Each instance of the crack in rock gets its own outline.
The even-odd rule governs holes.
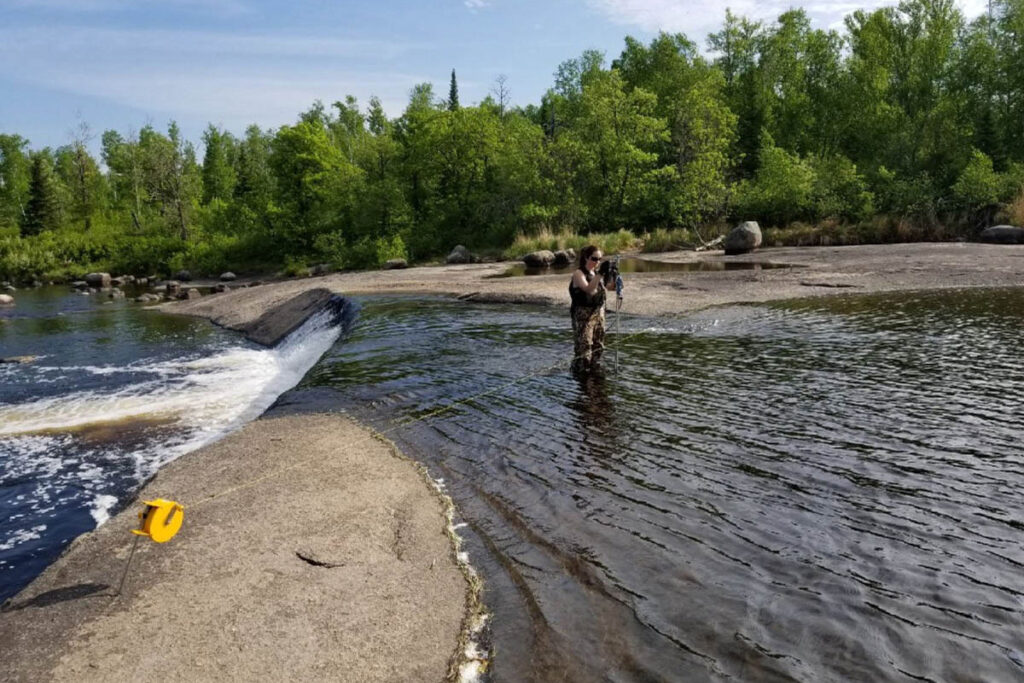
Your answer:
[[[339,563],[327,561],[319,559],[312,553],[300,551],[296,551],[296,557],[313,566],[331,569],[344,566],[344,563]]]

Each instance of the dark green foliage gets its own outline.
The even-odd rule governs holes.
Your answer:
[[[0,228],[10,228],[17,227],[23,219],[29,192],[30,178],[30,160],[26,150],[28,141],[16,135],[0,134]]]
[[[49,154],[44,151],[34,154],[32,158],[28,199],[21,225],[21,233],[26,236],[33,235],[59,227],[61,218],[61,209],[57,184],[54,178]]]
[[[449,111],[456,111],[460,108],[457,83],[455,70],[453,69],[451,73],[450,87],[447,102],[447,107]]]

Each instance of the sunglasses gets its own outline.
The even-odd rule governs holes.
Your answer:
[[[597,262],[601,260],[601,257],[591,256],[590,258],[589,256],[589,261],[593,262]]]

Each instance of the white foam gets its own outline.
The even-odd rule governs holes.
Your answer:
[[[30,497],[33,516],[53,507],[52,497],[69,485],[85,492],[92,517],[98,525],[105,523],[117,502],[108,471],[101,463],[80,460],[83,445],[69,432],[88,427],[150,420],[172,427],[153,436],[144,430],[144,440],[120,457],[130,458],[129,470],[139,484],[168,462],[218,439],[263,413],[281,393],[293,387],[339,337],[342,329],[334,323],[333,311],[323,311],[312,317],[275,349],[259,349],[235,344],[205,358],[132,364],[118,367],[81,366],[74,369],[103,375],[127,370],[144,373],[148,378],[114,391],[79,391],[14,405],[0,405],[0,448],[4,452],[5,480],[26,480],[34,483]],[[1,551],[37,537],[44,526],[18,532],[0,546]]]
[[[197,431],[202,443],[215,438],[262,413],[279,394],[294,386],[323,353],[334,343],[340,334],[340,328],[329,324],[331,313],[326,311],[315,316],[276,349],[254,349],[241,346],[229,347],[207,358],[132,366],[131,370],[154,373],[157,378],[133,384],[113,392],[92,391],[76,392],[15,405],[0,405],[0,437],[61,431],[99,424],[149,419],[174,422]],[[121,372],[127,368],[93,368],[88,371],[99,373]]]
[[[110,510],[117,504],[118,500],[115,496],[103,494],[96,497],[93,501],[90,513],[96,522],[96,526],[100,526],[110,519]]]
[[[19,544],[27,541],[41,538],[41,533],[47,529],[46,525],[38,525],[27,529],[21,529],[14,531],[12,535],[5,541],[0,544],[0,551],[4,551],[9,550]]]

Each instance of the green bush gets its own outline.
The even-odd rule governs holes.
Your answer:
[[[952,193],[959,206],[968,209],[982,208],[995,204],[1000,198],[1003,182],[999,174],[995,172],[991,158],[982,152],[975,149],[968,164],[961,173],[952,187]]]
[[[759,152],[760,165],[752,179],[740,181],[736,189],[734,216],[740,220],[755,219],[770,225],[786,225],[794,220],[813,215],[813,203],[816,180],[814,169],[798,156],[774,145],[770,136],[765,135],[766,139]]]
[[[838,155],[829,157],[816,157],[811,160],[814,177],[813,193],[814,217],[819,219],[834,218],[850,221],[859,221],[868,219],[874,212],[872,193],[868,190],[866,181],[858,172],[856,166],[844,156]]]

